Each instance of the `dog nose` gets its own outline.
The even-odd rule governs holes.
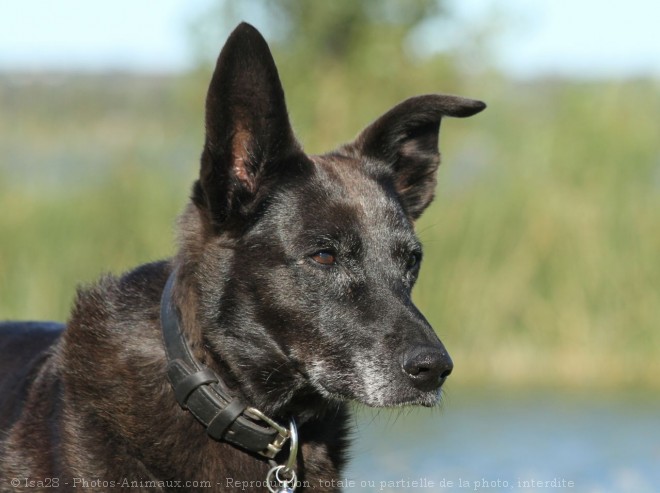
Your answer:
[[[445,350],[436,347],[420,345],[407,350],[404,354],[403,361],[403,369],[412,382],[413,386],[423,391],[430,391],[439,388],[452,371],[453,367],[453,362]]]

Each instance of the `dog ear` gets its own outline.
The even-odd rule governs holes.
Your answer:
[[[374,160],[381,165],[387,166],[385,172],[392,176],[395,188],[409,217],[415,221],[433,199],[436,182],[436,171],[440,162],[440,155],[438,149],[438,138],[440,123],[443,116],[458,117],[469,117],[483,110],[486,106],[483,102],[449,95],[424,95],[408,99],[393,108],[363,130],[356,140],[343,149]]]
[[[222,225],[230,215],[244,210],[253,202],[262,181],[266,166],[277,166],[302,151],[294,136],[288,117],[283,90],[273,58],[265,40],[254,27],[242,22],[230,35],[219,56],[206,98],[206,133],[199,180],[194,185],[192,200],[207,216],[215,227]]]

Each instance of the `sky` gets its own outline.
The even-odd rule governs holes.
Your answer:
[[[633,77],[643,75],[660,76],[660,1],[653,0],[449,0],[457,16],[453,34],[450,30],[439,37],[430,35],[425,39],[431,51],[447,46],[449,37],[460,42],[460,30],[497,17],[502,35],[492,51],[498,66],[511,75],[524,78],[545,75],[564,75],[578,77]],[[218,0],[114,0],[110,3],[85,0],[0,0],[0,70],[74,70],[95,71],[112,70],[174,72],[189,69],[194,59],[189,34],[191,22]],[[258,25],[263,19],[248,19]]]

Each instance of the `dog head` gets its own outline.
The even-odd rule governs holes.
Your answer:
[[[275,414],[300,402],[302,408],[339,400],[355,400],[374,407],[410,404],[433,405],[438,399],[440,387],[452,369],[452,362],[440,340],[410,298],[419,269],[423,251],[412,226],[433,198],[439,161],[438,134],[442,116],[469,117],[485,108],[482,102],[452,96],[430,95],[411,98],[394,107],[366,128],[355,141],[325,155],[307,156],[294,136],[287,113],[284,94],[272,56],[264,39],[251,25],[241,24],[231,35],[221,53],[209,89],[206,106],[206,136],[199,180],[194,184],[191,207],[183,217],[183,241],[180,260],[196,293],[194,320],[200,328],[203,348],[252,404]]]

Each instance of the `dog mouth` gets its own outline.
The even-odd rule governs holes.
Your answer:
[[[437,406],[441,400],[442,389],[438,389],[434,391],[421,392],[417,391],[413,392],[393,392],[385,394],[365,394],[361,393],[349,395],[344,395],[324,389],[325,395],[334,399],[349,402],[353,402],[375,408],[394,408],[412,406],[419,406],[431,408]]]
[[[438,388],[437,390],[421,392],[419,391],[407,392],[397,395],[395,392],[394,395],[378,396],[369,395],[366,399],[356,399],[361,403],[365,404],[371,407],[400,407],[413,406],[434,407],[441,401],[442,389]]]

